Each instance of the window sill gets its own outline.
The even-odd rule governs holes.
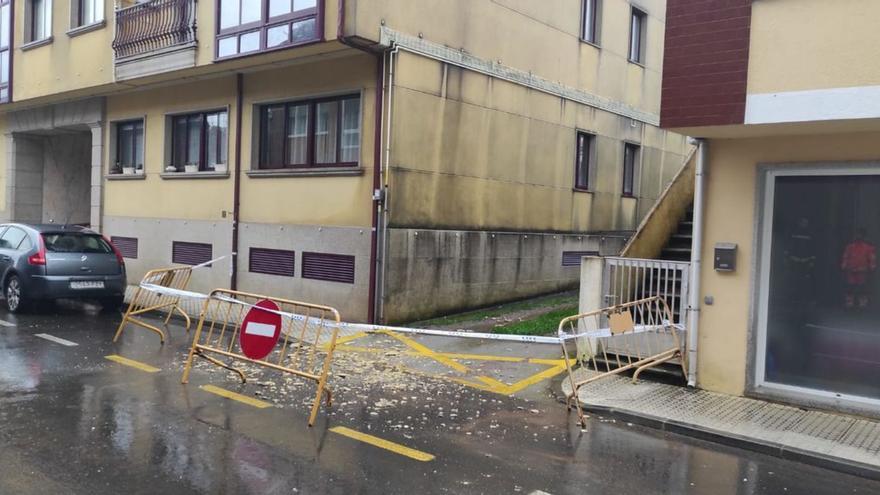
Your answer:
[[[572,190],[574,191],[572,192],[583,193],[593,193],[594,191],[590,189],[574,187]]]
[[[643,69],[646,67],[644,62],[641,62],[630,59],[628,59],[628,63],[639,67]]]
[[[627,199],[637,199],[637,197],[635,195],[631,194],[621,194],[621,197]]]
[[[586,39],[580,38],[580,41],[584,44],[591,46],[597,49],[601,49],[601,48],[600,44],[596,41],[591,41]]]
[[[161,179],[176,179],[224,179],[229,177],[229,172],[219,172],[203,171],[201,172],[194,172],[190,173],[184,172],[164,172],[160,174]]]
[[[319,168],[305,168],[295,169],[291,168],[283,169],[276,169],[254,170],[247,171],[246,175],[252,178],[268,178],[291,177],[313,177],[336,176],[359,176],[364,174],[364,169],[360,167],[323,167]]]
[[[96,22],[89,24],[72,28],[65,33],[70,37],[73,37],[93,31],[103,28],[107,25],[105,20],[101,20]]]
[[[142,180],[146,178],[146,176],[144,173],[128,174],[119,173],[117,174],[109,174],[105,175],[105,179],[110,180]]]
[[[32,41],[24,44],[19,47],[23,51],[27,51],[33,49],[53,43],[53,38],[54,37],[50,36],[39,40]]]

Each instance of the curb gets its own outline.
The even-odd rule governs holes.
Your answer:
[[[637,424],[666,432],[687,436],[736,448],[755,452],[861,477],[880,481],[880,467],[866,464],[820,453],[791,447],[778,443],[703,427],[692,424],[629,411],[613,407],[584,404],[582,401],[581,406],[585,412],[613,417],[622,421]],[[562,388],[563,380],[557,380],[552,387],[552,391],[561,403],[565,403],[565,394]]]

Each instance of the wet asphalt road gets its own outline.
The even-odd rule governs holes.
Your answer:
[[[347,378],[334,377],[338,401],[331,414],[322,411],[314,428],[305,426],[312,386],[294,386],[282,397],[278,387],[258,383],[275,378],[268,374],[241,386],[229,374],[203,366],[194,370],[189,386],[179,383],[187,340],[181,328],[172,328],[172,339],[162,347],[155,336],[141,330],[127,331],[119,345],[110,342],[120,315],[102,315],[80,304],[51,308],[47,314],[15,316],[0,311],[0,319],[15,325],[0,327],[0,494],[158,494],[405,493],[640,493],[759,494],[792,493],[880,493],[880,483],[788,461],[594,417],[584,432],[549,393],[550,382],[542,382],[513,398],[462,387],[421,383],[419,392],[375,384],[344,383]],[[344,426],[435,455],[433,461],[421,462],[330,432],[332,426]],[[198,386],[209,383],[275,402],[275,407],[261,409],[206,393]],[[162,369],[151,374],[104,359],[115,353]],[[79,344],[69,347],[34,335],[47,334]],[[393,402],[393,407],[376,408],[382,400]]]

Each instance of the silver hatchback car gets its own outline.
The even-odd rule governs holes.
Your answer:
[[[122,255],[109,240],[94,231],[78,226],[9,224],[1,224],[0,229],[0,275],[7,308],[11,313],[26,310],[32,302],[65,298],[92,299],[100,301],[105,310],[116,310],[122,305],[126,286],[126,272]]]

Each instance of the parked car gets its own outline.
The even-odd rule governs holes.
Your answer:
[[[116,310],[122,305],[126,286],[126,273],[123,257],[116,247],[106,238],[95,232],[79,226],[61,225],[30,225],[13,223],[0,225],[0,277],[7,307],[10,312],[20,312],[36,301],[66,298],[93,299],[101,302],[105,310]]]

